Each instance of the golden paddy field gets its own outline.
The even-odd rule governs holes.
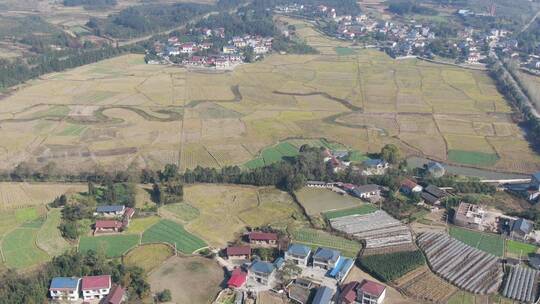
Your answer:
[[[264,148],[291,137],[326,138],[363,152],[377,152],[386,143],[397,143],[407,154],[423,156],[444,161],[463,163],[485,157],[494,161],[488,164],[479,160],[476,165],[517,172],[529,172],[540,169],[540,158],[529,147],[522,132],[511,120],[511,110],[486,73],[414,60],[395,60],[378,51],[361,49],[325,38],[306,24],[293,20],[284,21],[297,24],[297,34],[321,51],[318,55],[271,55],[262,61],[237,67],[233,72],[189,71],[184,68],[145,64],[141,55],[127,55],[60,73],[47,75],[22,87],[0,102],[0,169],[9,169],[23,161],[39,165],[52,161],[67,169],[117,168],[132,165],[157,168],[167,163],[177,163],[183,169],[199,165],[217,167],[244,163],[255,157]]]

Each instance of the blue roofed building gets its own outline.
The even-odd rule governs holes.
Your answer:
[[[313,267],[321,268],[326,270],[330,270],[334,268],[341,258],[341,253],[336,250],[328,248],[324,248],[320,247],[322,248],[318,248],[313,257]]]
[[[273,263],[273,264],[276,270],[277,269],[281,269],[285,262],[284,258],[280,257],[278,257]]]
[[[74,301],[78,300],[79,296],[79,285],[81,279],[77,277],[56,277],[52,279],[49,290],[51,298],[54,300],[61,300]]]
[[[111,217],[121,216],[124,214],[125,210],[125,206],[121,205],[105,205],[101,206],[98,206],[94,215],[98,216]]]
[[[537,173],[532,174],[531,178],[530,187],[535,189],[536,191],[540,191],[540,171],[536,172]]]
[[[292,243],[289,247],[284,256],[286,261],[289,261],[296,265],[300,266],[305,267],[308,265],[309,258],[311,253],[311,248],[308,246],[301,244]]]
[[[329,272],[329,276],[336,279],[339,283],[340,282],[345,279],[345,278],[348,274],[354,265],[354,260],[349,258],[341,257],[333,269]]]
[[[318,288],[312,302],[310,303],[315,304],[328,304],[332,303],[332,299],[335,291],[328,287],[324,286],[323,286],[319,288]]]
[[[248,270],[248,278],[253,281],[259,283],[263,285],[269,285],[273,279],[275,271],[275,265],[272,263],[256,260],[250,266]]]
[[[530,221],[522,218],[518,218],[520,219],[513,221],[510,233],[511,238],[525,240],[529,234],[533,231],[534,227],[533,222]]]

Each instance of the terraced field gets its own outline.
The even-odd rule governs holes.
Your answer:
[[[34,227],[30,226],[31,227],[24,227],[18,228],[5,235],[2,241],[2,251],[5,261],[6,266],[17,269],[22,269],[37,265],[50,259],[46,252],[36,246],[36,242],[38,230]]]
[[[282,143],[285,139],[298,138],[315,141],[322,138],[341,143],[360,153],[356,155],[360,161],[363,154],[377,152],[386,143],[397,143],[406,154],[424,156],[453,163],[521,172],[540,170],[540,157],[531,150],[522,131],[512,121],[510,107],[497,91],[493,82],[485,73],[415,60],[394,60],[376,50],[364,50],[345,42],[326,38],[302,21],[285,20],[298,28],[297,33],[321,52],[317,55],[271,55],[259,62],[240,66],[230,73],[204,73],[173,67],[145,65],[141,55],[127,55],[71,70],[46,76],[30,83],[1,102],[0,119],[0,137],[4,139],[0,146],[0,169],[10,168],[23,161],[44,165],[52,161],[65,168],[75,170],[93,169],[97,164],[104,168],[136,166],[159,168],[168,163],[177,163],[183,169],[199,166],[220,167],[230,165],[244,165],[251,168],[274,162],[296,153],[291,145]],[[49,96],[45,102],[41,96]]]
[[[96,252],[100,252],[111,258],[116,257],[120,257],[130,249],[135,247],[139,244],[140,236],[138,235],[120,234],[122,235],[91,236],[84,236],[80,238],[79,245],[79,251],[84,252],[90,250],[92,250]]]
[[[207,244],[202,240],[186,231],[181,225],[169,220],[161,220],[152,226],[142,234],[142,243],[168,243],[172,246],[176,247],[178,251],[186,254],[190,254],[202,248],[207,247]]]
[[[313,248],[322,247],[333,248],[341,251],[342,254],[349,257],[356,257],[361,248],[361,244],[358,242],[350,240],[340,237],[329,234],[323,231],[307,228],[298,228],[300,229],[295,229],[291,232],[291,236],[294,242],[305,244]]]
[[[229,242],[239,237],[246,227],[258,227],[268,225],[285,228],[289,224],[294,222],[301,223],[305,220],[301,212],[288,194],[273,188],[228,185],[201,184],[184,187],[184,200],[189,206],[178,206],[179,211],[186,208],[191,214],[174,215],[176,219],[186,223],[185,226],[187,230],[202,238],[212,246],[223,247]],[[177,207],[166,207],[166,211],[177,212]]]

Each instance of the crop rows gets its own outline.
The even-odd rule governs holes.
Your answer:
[[[505,282],[503,292],[503,296],[522,302],[532,303],[536,300],[538,281],[538,276],[540,272],[532,269],[518,266],[512,266],[509,274]]]
[[[453,284],[472,293],[485,294],[491,293],[497,291],[502,281],[503,273],[501,264],[499,258],[493,255],[467,245],[442,233],[423,233],[417,238],[418,244],[425,253],[428,259],[430,266],[433,271]]]
[[[338,218],[334,218],[330,220],[332,228],[352,235],[356,238],[366,241],[366,248],[377,248],[408,244],[412,244],[412,236],[410,231],[407,226],[403,224],[383,211],[379,210],[372,213],[360,215],[351,215]]]
[[[142,239],[142,243],[146,243],[165,242],[177,247],[177,249],[184,253],[191,253],[208,245],[204,241],[186,231],[182,226],[171,221],[167,220],[162,220],[144,232]]]

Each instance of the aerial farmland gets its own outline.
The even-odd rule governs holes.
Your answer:
[[[336,42],[327,39],[305,24],[298,32],[322,52],[318,55],[272,55],[262,61],[237,67],[233,72],[203,72],[174,67],[146,65],[140,55],[127,55],[63,72],[44,76],[23,86],[1,101],[0,134],[5,140],[0,148],[0,168],[11,168],[23,161],[40,167],[53,161],[66,168],[82,170],[101,166],[107,169],[114,165],[158,168],[167,163],[177,163],[182,170],[198,166],[221,167],[229,165],[255,165],[266,159],[272,161],[272,156],[263,150],[289,138],[328,139],[363,153],[377,152],[385,143],[396,143],[409,155],[424,156],[456,164],[493,168],[504,171],[527,172],[540,167],[540,159],[529,147],[521,131],[511,120],[511,109],[496,89],[492,80],[483,72],[429,63],[413,59],[397,61],[378,51],[353,48],[345,55],[335,49]]]

